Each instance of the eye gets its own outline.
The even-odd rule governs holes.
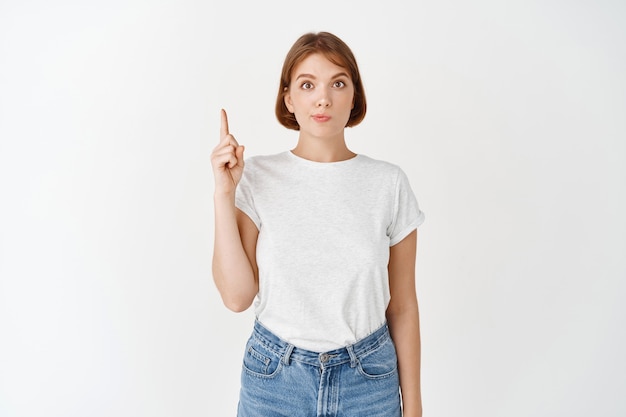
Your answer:
[[[343,81],[336,81],[333,83],[333,87],[338,88],[340,88],[345,87],[346,83]]]
[[[301,86],[302,89],[307,90],[313,88],[313,87],[312,83],[308,82],[304,82]]]

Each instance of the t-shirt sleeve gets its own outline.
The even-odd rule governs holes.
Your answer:
[[[396,182],[393,210],[393,219],[387,230],[390,241],[389,245],[393,246],[401,241],[414,230],[425,221],[425,215],[420,209],[416,198],[410,186],[409,180],[403,170],[399,169]]]
[[[256,227],[260,230],[261,225],[261,221],[254,203],[253,183],[254,175],[254,170],[252,164],[246,164],[242,177],[236,189],[235,198],[235,206],[242,211],[255,223]]]

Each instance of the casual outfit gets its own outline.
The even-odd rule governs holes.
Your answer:
[[[236,206],[249,216],[259,230],[256,258],[259,270],[259,291],[254,303],[256,323],[245,353],[239,411],[240,417],[289,416],[400,416],[395,349],[385,324],[385,312],[390,299],[388,276],[389,247],[398,243],[422,223],[424,218],[405,174],[397,165],[360,155],[345,161],[323,163],[306,160],[288,151],[273,155],[256,156],[246,160],[244,173],[236,191]]]

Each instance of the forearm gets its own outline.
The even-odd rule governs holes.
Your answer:
[[[234,203],[234,195],[227,194],[225,195],[216,195],[214,199],[215,213],[215,234],[212,271],[216,285],[226,306],[233,311],[242,311],[249,307],[258,290],[255,273],[251,263],[245,252],[237,222],[237,210]]]
[[[398,364],[403,407],[403,417],[422,417],[422,411],[420,369],[421,346],[419,322],[419,315],[417,303],[402,309],[401,311],[387,311],[387,319],[391,335],[396,347],[398,359]]]

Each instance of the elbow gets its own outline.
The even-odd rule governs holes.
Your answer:
[[[224,305],[228,309],[234,312],[239,313],[248,309],[252,304],[258,292],[258,286],[251,276],[249,281],[246,279],[238,279],[232,280],[226,279],[219,269],[213,268],[213,274],[214,280]]]
[[[229,310],[236,313],[240,313],[245,311],[249,308],[250,304],[240,303],[230,302],[226,302],[225,300],[224,304]]]
[[[418,305],[416,300],[409,300],[399,301],[391,300],[386,311],[387,320],[391,320],[398,317],[407,317],[418,316],[419,312]]]
[[[227,308],[231,311],[236,313],[240,313],[245,311],[252,305],[252,300],[247,298],[239,297],[223,297],[222,299],[225,306]]]

